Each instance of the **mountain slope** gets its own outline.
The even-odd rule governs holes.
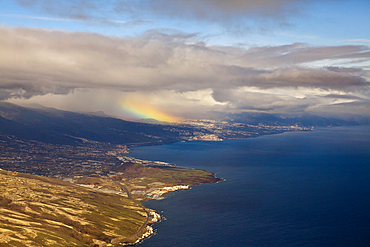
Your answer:
[[[4,134],[19,135],[20,138],[31,139],[46,142],[60,144],[76,144],[81,143],[81,138],[93,141],[104,142],[109,142],[115,144],[142,143],[158,143],[179,141],[179,137],[178,133],[165,130],[165,125],[159,125],[125,121],[109,117],[104,117],[56,110],[32,109],[21,107],[10,103],[0,102],[0,131]]]
[[[147,220],[149,210],[134,201],[115,194],[107,194],[91,190],[69,183],[50,178],[0,170],[0,246],[96,246],[104,246],[109,243],[118,243],[117,239],[130,242],[137,239],[128,240],[124,238],[135,234],[147,222],[151,223],[151,219]]]
[[[214,118],[220,120],[228,121],[236,123],[241,123],[245,124],[256,125],[261,124],[273,126],[288,126],[297,125],[305,127],[311,127],[315,126],[320,127],[335,126],[358,125],[360,124],[357,121],[353,120],[347,120],[330,117],[325,117],[317,116],[309,114],[304,115],[295,117],[287,117],[281,116],[277,114],[255,113],[246,113],[248,112],[240,113],[228,113],[214,112],[213,115]]]

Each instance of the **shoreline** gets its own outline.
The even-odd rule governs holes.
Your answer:
[[[155,228],[151,227],[153,225],[157,223],[159,223],[163,220],[167,219],[162,215],[158,213],[157,213],[160,218],[160,220],[151,224],[147,224],[147,227],[150,227],[149,234],[148,233],[147,235],[148,231],[144,232],[141,237],[137,239],[134,243],[125,243],[121,245],[123,246],[136,246],[140,244],[145,241],[145,240],[150,238],[157,234]],[[305,130],[295,130],[285,131],[278,133],[272,133],[254,136],[245,137],[241,138],[235,138],[219,140],[219,141],[238,140],[243,140],[253,138],[263,137],[264,136],[275,135],[294,132],[301,132],[311,131],[309,132],[316,130],[313,128]],[[172,192],[174,193],[179,190],[176,190],[172,191],[168,191],[162,194],[162,196],[154,198],[148,198],[147,200],[143,200],[139,203],[145,208],[147,207],[142,204],[142,202],[154,200],[163,200],[167,198],[166,195],[170,194]],[[170,143],[155,143],[157,144],[152,143],[148,145],[135,145],[129,147],[139,147],[152,146],[169,144],[180,143],[178,142],[172,142]],[[192,140],[190,141],[180,141],[183,142],[216,142],[213,140]],[[220,179],[217,181],[213,183],[218,183],[224,181],[226,181],[226,179],[216,177],[216,173],[212,173],[214,177]],[[191,186],[187,186],[187,188],[185,189],[179,189],[182,190],[187,190],[191,189],[193,185]],[[180,167],[179,168],[191,169],[195,169],[197,168],[192,168]],[[196,184],[199,185],[207,184],[208,183],[203,183],[201,184]],[[179,166],[173,165],[177,168]],[[327,128],[329,127],[325,127],[323,128]],[[129,153],[124,153],[127,154]],[[207,170],[202,170],[205,171]]]
[[[128,147],[128,151],[130,148],[151,146],[164,145],[183,142],[189,143],[190,142],[221,142],[229,140],[242,140],[252,138],[256,138],[264,136],[283,134],[283,133],[298,132],[315,131],[315,129],[320,128],[328,128],[343,127],[347,127],[345,126],[339,126],[315,127],[313,126],[309,128],[307,127],[302,127],[305,129],[294,129],[284,130],[276,132],[266,133],[257,133],[254,135],[240,137],[232,138],[225,138],[217,140],[210,140],[212,139],[206,140],[199,139],[185,140],[180,140],[164,142],[163,141],[151,142],[125,143],[127,144],[123,144]],[[125,152],[123,153],[127,154],[130,152]]]
[[[152,211],[148,212],[146,211],[148,215],[148,217],[145,223],[141,226],[137,232],[128,237],[121,237],[114,239],[111,240],[111,244],[119,245],[124,246],[134,246],[139,244],[143,242],[144,240],[149,238],[155,235],[156,233],[155,229],[151,226],[153,225],[160,222],[165,219],[165,218],[158,213],[158,211]],[[127,239],[125,240],[135,237],[135,235],[139,235],[140,233],[140,236],[133,242],[126,242],[123,240]],[[147,208],[143,205],[142,206],[143,208]],[[143,231],[145,227],[145,231],[143,233]]]
[[[142,201],[157,200],[162,200],[168,197],[169,194],[181,190],[190,190],[191,186],[205,184],[217,183],[225,180],[216,176],[216,174],[203,170],[191,168],[179,167],[175,165],[160,161],[148,161],[125,156],[113,151],[116,158],[121,162],[126,162],[120,164],[124,169],[118,171],[113,169],[105,175],[95,175],[117,186],[116,189],[106,188],[113,185],[106,184],[98,180],[85,181],[83,177],[73,178],[69,178],[68,182],[97,191],[110,194],[111,193],[125,197],[134,201],[139,207],[143,209],[143,214],[147,217],[136,232],[129,236],[122,236],[111,239],[109,243],[100,246],[110,246],[109,244],[116,246],[133,246],[140,243],[156,234],[156,230],[151,226],[160,222],[165,218],[157,211],[143,205]],[[172,181],[165,182],[167,177],[157,178],[147,174],[153,180],[149,183],[138,185],[127,183],[123,176],[126,170],[130,175],[137,171],[133,168],[143,169],[143,168],[158,172],[160,169],[164,169],[163,172],[174,169],[173,177],[181,176]],[[139,181],[142,181],[144,174],[139,174]],[[180,183],[186,181],[185,185]],[[136,161],[140,164],[135,165]],[[115,165],[115,168],[120,167]],[[80,181],[77,179],[83,179]]]
[[[157,234],[156,229],[151,226],[158,223],[159,223],[163,220],[167,220],[164,216],[160,214],[160,212],[149,208],[150,210],[154,210],[149,213],[154,213],[156,218],[155,217],[155,221],[148,222],[144,223],[142,227],[140,228],[138,232],[140,232],[140,229],[144,228],[146,226],[147,230],[133,243],[119,243],[120,245],[125,246],[135,246],[141,243],[147,239]],[[162,196],[155,198],[149,198],[148,200],[144,200],[140,202],[143,208],[148,208],[142,204],[142,202],[154,200],[163,200],[168,198],[166,195],[182,190],[189,190],[193,187],[192,186],[185,186],[172,186],[179,189],[166,191],[161,191],[161,193],[163,192]],[[218,182],[226,181],[225,179],[220,178],[220,180],[214,183],[220,183]],[[165,187],[161,189],[171,188],[173,187]],[[204,183],[202,184],[197,184],[200,185],[206,184],[208,183]],[[137,234],[136,232],[134,235]]]
[[[130,236],[125,238],[120,238],[119,242],[116,242],[116,240],[112,240],[112,243],[116,244],[120,244],[122,246],[135,246],[141,243],[152,236],[156,235],[156,230],[151,226],[160,222],[166,218],[162,215],[158,213],[160,212],[153,210],[148,213],[146,209],[147,207],[142,204],[142,202],[154,200],[162,200],[166,199],[169,194],[174,193],[181,190],[189,190],[192,186],[197,185],[217,183],[221,182],[226,180],[222,178],[218,178],[215,173],[211,173],[212,177],[217,181],[211,182],[206,182],[197,184],[185,185],[178,185],[155,188],[150,189],[145,194],[145,198],[140,200],[136,199],[147,213],[148,217],[146,221],[137,232]],[[116,154],[117,159],[121,161],[135,162],[136,161],[143,165],[150,167],[158,167],[164,164],[165,167],[177,168],[195,170],[200,170],[193,168],[179,167],[176,165],[161,161],[156,161],[142,160],[137,158],[125,156],[130,152],[125,152],[124,155],[121,152]],[[139,234],[144,228],[146,229],[134,242],[130,243],[125,242],[121,242],[123,240]],[[155,214],[154,221],[149,218],[149,214],[154,212]],[[158,145],[169,144],[167,143],[162,143]],[[155,146],[153,145],[144,145],[147,146]],[[201,170],[206,172],[210,173],[205,170]],[[147,208],[151,211],[153,209]]]

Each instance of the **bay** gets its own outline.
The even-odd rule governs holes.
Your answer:
[[[370,246],[370,126],[348,127],[326,128],[304,132],[291,132],[240,140],[229,140],[221,142],[186,142],[155,146],[138,147],[133,149],[130,155],[136,158],[169,162],[183,167],[203,169],[214,173],[227,180],[219,183],[194,186],[191,190],[176,192],[164,200],[143,202],[147,207],[162,211],[166,220],[154,225],[158,234],[146,240],[140,245],[145,247],[168,246],[294,246]]]

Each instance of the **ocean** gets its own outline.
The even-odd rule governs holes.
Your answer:
[[[157,234],[143,242],[140,246],[145,247],[176,247],[264,246],[370,246],[370,126],[342,127],[316,129],[312,131],[290,132],[240,140],[229,140],[221,142],[185,142],[156,146],[134,147],[130,155],[136,158],[169,162],[182,167],[201,169],[216,173],[218,177],[225,178],[224,182],[194,186],[190,190],[177,192],[160,201],[144,201],[145,206],[162,212],[166,220],[154,225]]]

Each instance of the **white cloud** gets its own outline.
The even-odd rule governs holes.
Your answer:
[[[320,97],[319,91],[329,94],[355,94],[369,100],[369,91],[368,70],[362,68],[317,66],[308,68],[305,64],[327,60],[348,59],[355,58],[369,61],[369,47],[361,45],[357,46],[311,46],[301,43],[271,47],[255,47],[248,50],[236,47],[214,46],[192,41],[195,35],[165,30],[152,30],[137,37],[113,37],[90,33],[72,32],[38,29],[0,27],[0,95],[3,99],[26,98],[45,96],[51,102],[51,95],[67,95],[72,103],[80,97],[92,111],[98,108],[107,109],[117,103],[115,99],[127,95],[141,95],[152,104],[179,115],[193,111],[198,112],[217,109],[230,110],[292,111],[303,111],[318,104],[329,104],[330,99]],[[110,102],[101,106],[91,103],[90,97]],[[107,97],[108,92],[114,92],[112,97]],[[255,91],[246,90],[254,87]]]

